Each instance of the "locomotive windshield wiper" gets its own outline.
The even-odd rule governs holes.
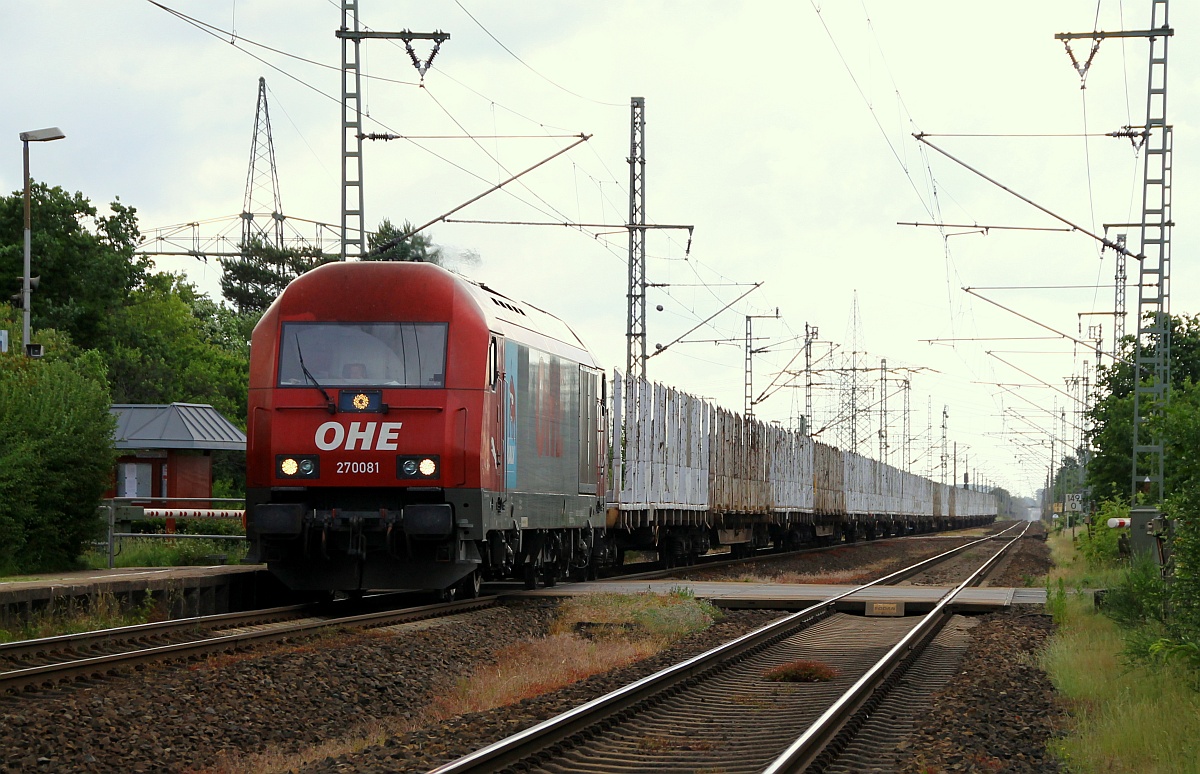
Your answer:
[[[328,411],[332,414],[336,413],[336,406],[330,396],[324,388],[306,367],[304,361],[299,339],[298,335],[296,339],[298,358],[303,374],[320,392],[327,404]]]

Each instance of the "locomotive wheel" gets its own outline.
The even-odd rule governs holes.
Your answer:
[[[482,581],[482,575],[479,570],[475,570],[470,575],[458,582],[458,597],[464,599],[474,599],[480,596]]]
[[[458,598],[459,594],[459,584],[455,584],[441,590],[437,594],[438,600],[445,603],[452,602]]]

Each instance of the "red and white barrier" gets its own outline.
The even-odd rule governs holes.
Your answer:
[[[146,518],[195,519],[233,519],[242,520],[246,511],[239,509],[211,509],[205,510],[199,509],[144,508],[144,514]]]

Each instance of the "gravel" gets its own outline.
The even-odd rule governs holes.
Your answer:
[[[507,707],[427,724],[424,713],[432,697],[455,683],[471,665],[491,661],[500,648],[547,632],[555,602],[543,600],[373,632],[344,632],[198,661],[158,665],[95,681],[0,700],[0,772],[57,771],[136,772],[261,770],[263,754],[274,754],[276,763],[329,740],[361,738],[384,720],[393,728],[412,727],[350,753],[316,754],[315,763],[292,765],[303,772],[423,771],[760,626],[781,615],[771,611],[730,611],[724,620],[649,659]],[[1044,748],[1064,718],[1033,655],[1052,632],[1052,623],[1038,611],[1018,610],[982,616],[958,675],[936,699],[915,733],[900,749],[904,772],[961,771],[1056,771]],[[1043,541],[1027,538],[991,585],[1023,585],[1050,566]],[[841,572],[861,549],[888,549],[881,544],[834,551],[826,569]],[[806,557],[807,567],[820,569],[821,562]]]
[[[455,618],[396,627],[397,632],[334,632],[316,638],[198,661],[157,665],[87,684],[7,698],[0,702],[0,771],[181,771],[212,766],[226,756],[267,752],[290,753],[345,734],[380,717],[413,717],[428,704],[430,693],[453,683],[467,664],[489,659],[503,645],[544,634],[552,615],[553,603],[536,603],[466,614]]]
[[[899,770],[905,774],[928,774],[932,772],[991,772],[1036,773],[1066,771],[1047,751],[1047,743],[1066,726],[1066,713],[1055,700],[1055,692],[1046,674],[1037,666],[1037,654],[1054,631],[1050,617],[1016,610],[987,614],[972,631],[972,639],[957,676],[945,690],[933,697],[932,706],[909,739],[898,747],[904,758]]]
[[[983,616],[972,632],[971,642],[957,675],[943,691],[933,697],[932,705],[908,740],[899,747],[903,762],[897,770],[905,774],[929,774],[933,772],[1051,772],[1066,771],[1047,751],[1049,741],[1067,728],[1068,716],[1036,658],[1054,632],[1053,620],[1039,609],[1016,607]],[[995,587],[1022,587],[1044,576],[1052,565],[1041,525],[1035,525],[988,583]]]
[[[696,581],[736,581],[759,577],[769,582],[828,584],[864,582],[911,565],[915,562],[949,550],[981,537],[977,535],[972,537],[956,536],[931,536],[896,538],[834,547],[823,551],[776,557],[766,556],[756,559],[752,564],[680,571],[675,577]]]

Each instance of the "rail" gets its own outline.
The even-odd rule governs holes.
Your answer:
[[[0,695],[32,686],[52,685],[67,678],[108,673],[116,668],[168,658],[186,658],[208,653],[235,650],[248,645],[307,635],[332,627],[375,628],[474,611],[496,606],[500,598],[492,596],[460,601],[345,616],[312,618],[174,643],[137,648],[133,650],[73,659],[0,672]],[[180,629],[181,625],[168,622],[164,625],[138,625],[107,630],[100,633],[88,633],[85,637],[104,635],[115,639],[128,635],[141,636],[152,630]],[[229,614],[215,619],[227,618],[238,614]],[[188,623],[193,624],[200,619],[191,619]]]
[[[942,597],[932,610],[837,700],[798,738],[764,770],[762,774],[780,774],[803,771],[810,767],[877,689],[926,637],[932,634],[942,624],[949,605],[959,593],[976,582],[1005,551],[1023,537],[1028,528],[1028,522],[1025,528],[956,587]]]
[[[838,601],[869,588],[886,583],[918,568],[937,563],[952,555],[998,537],[993,535],[963,545],[921,561],[912,566],[843,592],[769,624],[759,629],[623,687],[435,769],[430,774],[480,774],[502,770],[572,736],[577,732],[663,691],[708,671],[723,662],[770,645],[833,612]]]

